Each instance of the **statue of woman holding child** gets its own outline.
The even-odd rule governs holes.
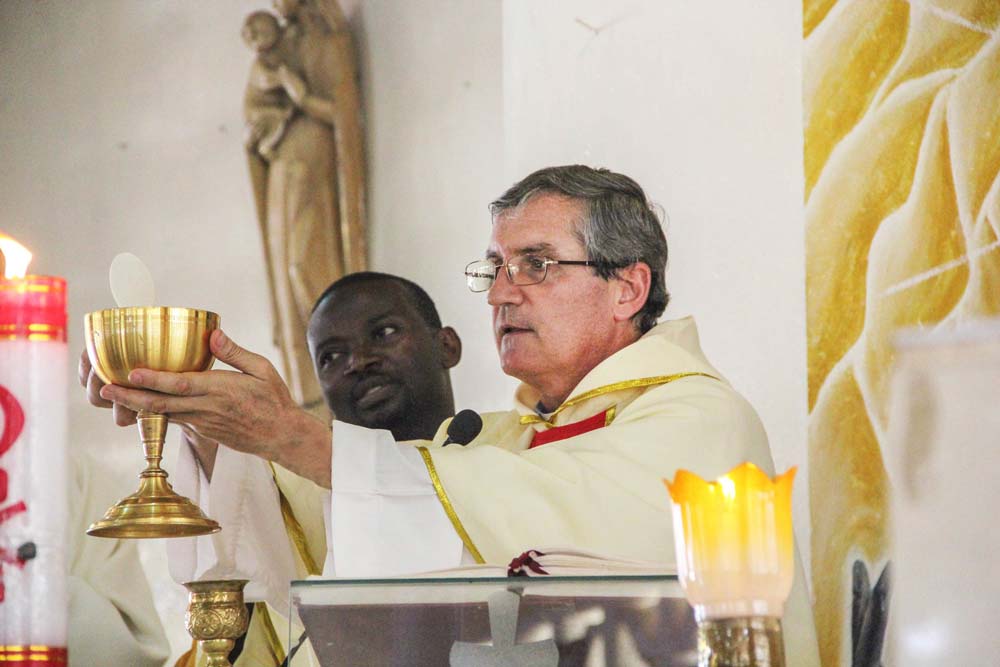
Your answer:
[[[242,36],[255,55],[243,100],[247,133],[246,145],[257,213],[264,243],[275,326],[275,342],[281,351],[286,379],[297,402],[319,415],[326,414],[322,394],[316,381],[305,335],[313,302],[331,282],[344,274],[366,269],[363,142],[356,68],[351,33],[337,0],[273,0],[277,16],[263,10],[250,14],[244,22]]]

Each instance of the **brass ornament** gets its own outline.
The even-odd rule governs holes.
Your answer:
[[[235,644],[235,640],[246,632],[249,622],[249,615],[244,599],[243,590],[248,581],[244,580],[189,581],[183,585],[189,590],[189,604],[185,616],[185,626],[192,638],[199,642],[202,650],[206,655],[206,667],[230,667],[228,656]]]
[[[214,361],[208,342],[211,331],[219,327],[220,317],[215,313],[184,308],[156,307],[131,307],[97,311],[85,315],[85,334],[88,356],[95,371],[103,382],[129,387],[128,375],[133,369],[140,368],[174,372],[208,371]],[[175,492],[167,480],[168,474],[160,465],[168,419],[166,415],[140,410],[137,420],[147,465],[140,475],[139,489],[110,508],[102,519],[92,524],[86,532],[91,535],[114,538],[151,538],[192,536],[213,533],[220,530],[218,523],[204,515],[194,503]]]
[[[785,659],[782,628],[780,618],[757,616],[746,617],[719,619],[706,619],[698,622],[698,667],[785,667]]]

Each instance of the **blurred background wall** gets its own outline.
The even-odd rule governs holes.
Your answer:
[[[795,510],[799,543],[807,560],[806,383],[801,81],[802,9],[798,2],[713,4],[655,0],[530,2],[526,0],[354,0],[344,5],[356,32],[367,126],[371,267],[408,277],[425,286],[465,341],[464,359],[454,373],[458,408],[506,408],[514,383],[498,371],[484,299],[465,290],[460,270],[486,248],[490,222],[486,204],[515,180],[541,165],[577,162],[612,168],[635,177],[665,210],[670,251],[668,317],[696,315],[707,355],[757,407],[769,432],[778,469],[800,465]],[[0,228],[35,251],[34,272],[65,275],[71,288],[71,350],[82,350],[82,314],[112,305],[106,270],[113,255],[128,250],[146,259],[157,281],[161,302],[216,310],[233,339],[274,359],[263,259],[242,147],[241,97],[252,55],[238,36],[244,15],[268,4],[262,0],[175,0],[171,2],[7,0],[0,9]],[[122,495],[132,490],[140,461],[134,430],[115,429],[107,413],[89,408],[81,391],[70,395],[73,445],[98,449],[121,471]],[[189,643],[182,623],[185,595],[166,576],[160,543],[141,545],[164,621],[177,650]]]

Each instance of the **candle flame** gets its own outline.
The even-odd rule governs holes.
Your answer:
[[[721,488],[723,496],[730,502],[734,502],[737,497],[737,486],[735,480],[727,476],[724,476],[718,479],[718,483]]]
[[[3,256],[0,264],[3,268],[4,278],[9,280],[16,278],[21,278],[26,275],[28,266],[32,258],[32,253],[22,245],[12,238],[0,232],[0,253]]]

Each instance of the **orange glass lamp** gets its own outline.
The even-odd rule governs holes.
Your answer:
[[[711,483],[685,470],[677,471],[673,482],[665,479],[672,501],[676,553],[679,579],[694,610],[699,629],[699,667],[785,667],[781,617],[794,577],[794,553],[791,508],[792,485],[796,471],[794,467],[773,479],[751,463],[744,463]]]

